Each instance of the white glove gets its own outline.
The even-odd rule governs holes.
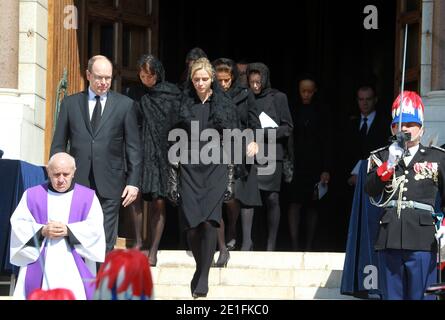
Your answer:
[[[402,157],[404,153],[404,149],[399,146],[397,142],[393,142],[389,148],[389,154],[387,164],[388,162],[388,168],[394,168],[398,163]]]
[[[440,245],[442,249],[445,245],[445,236],[444,238],[445,232],[445,226],[441,226],[437,232],[435,234],[436,239],[439,240],[440,238]]]

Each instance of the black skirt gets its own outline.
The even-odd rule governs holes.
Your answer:
[[[262,202],[261,197],[258,186],[257,167],[256,165],[252,164],[249,171],[247,177],[240,178],[235,181],[235,198],[240,201],[242,207],[247,207],[262,206]]]
[[[268,191],[279,192],[281,187],[282,167],[282,161],[277,161],[276,164],[275,172],[269,175],[258,175],[258,188],[261,190]],[[258,165],[258,168],[262,168],[266,167],[266,165]]]
[[[195,228],[201,223],[207,221],[219,227],[222,215],[222,207],[224,195],[227,188],[228,176],[228,172],[227,165],[221,164],[187,164],[180,167],[181,208],[185,219],[185,224],[186,228]]]

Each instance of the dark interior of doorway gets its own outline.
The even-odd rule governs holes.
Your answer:
[[[296,93],[295,79],[300,72],[311,72],[319,79],[322,95],[332,112],[334,128],[340,129],[343,122],[356,112],[355,93],[357,86],[363,82],[375,84],[380,98],[378,107],[389,114],[393,96],[396,8],[396,1],[373,0],[339,1],[318,0],[270,2],[266,5],[253,1],[236,1],[212,2],[201,0],[190,1],[180,0],[176,1],[160,1],[160,57],[166,68],[167,80],[177,82],[185,67],[185,55],[194,46],[202,47],[211,60],[221,57],[227,57],[237,60],[242,59],[252,62],[262,61],[270,67],[272,86],[288,94],[291,109]],[[344,251],[351,199],[338,200],[338,195],[343,194],[346,183],[334,173],[333,182],[338,194],[332,191],[333,203],[320,219],[320,232],[327,235],[320,238],[318,249],[324,251]],[[364,8],[368,5],[374,5],[378,11],[378,30],[366,30],[364,26]],[[277,249],[289,250],[288,244],[286,207],[283,202],[281,213],[281,230]],[[163,244],[173,248],[178,241],[172,228],[177,225],[177,218],[168,217]],[[336,163],[337,168],[341,168],[341,163]]]

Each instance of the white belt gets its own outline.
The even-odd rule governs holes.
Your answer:
[[[435,210],[431,205],[425,204],[419,202],[413,201],[400,201],[402,206],[403,206],[406,208],[418,209],[425,210],[432,212],[435,212]],[[390,200],[386,206],[387,207],[397,207],[399,201],[397,200]]]

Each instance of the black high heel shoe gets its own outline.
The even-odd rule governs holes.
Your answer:
[[[234,250],[235,250],[236,244],[236,239],[232,239],[226,244],[227,250],[231,251]]]
[[[225,252],[220,253],[220,254],[217,261],[214,265],[214,267],[220,268],[227,267],[227,264],[230,258],[230,253],[229,251],[225,251]]]
[[[193,292],[192,297],[195,299],[199,298],[203,298],[207,297],[207,293],[205,293]]]
[[[194,298],[194,293],[197,285],[198,279],[199,278],[195,275],[197,274],[195,273],[192,279],[191,284],[191,293]]]
[[[150,258],[149,256],[149,262],[151,267],[156,267],[157,263],[157,257],[155,258]]]

